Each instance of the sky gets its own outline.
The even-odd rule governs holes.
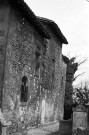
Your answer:
[[[87,61],[79,66],[78,70],[75,75],[75,76],[84,72],[84,74],[78,77],[74,83],[74,85],[78,85],[82,82],[89,82],[89,2],[86,1],[88,0],[25,0],[25,1],[35,14],[36,15],[42,17],[44,17],[52,20],[55,21],[68,41],[68,45],[63,45],[62,53],[67,56],[71,58],[72,57],[76,57],[76,61],[79,62],[80,62],[87,58]]]

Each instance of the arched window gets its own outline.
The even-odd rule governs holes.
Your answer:
[[[28,96],[28,80],[26,76],[23,76],[22,80],[21,89],[21,96],[20,101],[23,102],[27,102]]]

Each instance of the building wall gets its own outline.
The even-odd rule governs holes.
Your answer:
[[[43,124],[55,121],[63,118],[63,102],[64,92],[64,88],[61,88],[62,73],[62,51],[61,53],[62,48],[61,43],[56,37],[53,33],[49,27],[49,31],[52,37],[50,40],[44,39],[43,38],[32,25],[27,22],[27,20],[20,15],[18,11],[13,11],[15,10],[11,9],[9,17],[8,38],[6,51],[5,70],[4,78],[3,95],[3,105],[2,103],[3,112],[9,121],[12,117],[13,121],[17,120],[18,122],[20,118],[21,122],[24,118],[24,122],[30,123],[29,124],[29,126],[34,126],[37,124]],[[27,87],[28,85],[28,102],[24,104],[20,102],[21,91],[22,77],[25,76],[28,78]],[[15,115],[15,119],[14,118]]]
[[[3,86],[4,78],[4,74],[5,60],[5,56],[6,44],[7,30],[8,26],[8,22],[9,8],[5,8],[7,9],[1,7],[1,2],[0,4],[0,109],[2,109],[2,94]],[[2,125],[0,121],[0,135],[2,131]]]
[[[9,8],[8,7],[6,8],[0,7],[0,107],[1,109],[2,99],[2,91],[3,87],[4,75],[5,59],[5,55],[6,45],[7,38],[8,24]]]
[[[29,100],[32,99],[31,110],[33,110],[32,114],[36,115],[34,110],[36,110],[37,99],[33,100],[35,98],[36,94],[35,81],[37,82],[39,79],[39,71],[37,71],[38,74],[36,79],[34,76],[36,75],[36,64],[35,52],[38,46],[42,47],[44,41],[40,34],[36,31],[33,26],[28,24],[28,23],[25,19],[20,16],[18,12],[14,12],[14,10],[11,10],[10,12],[8,36],[8,39],[6,53],[6,58],[5,73],[4,82],[5,80],[3,91],[3,112],[7,111],[8,110],[10,111],[15,110],[17,114],[21,114],[20,110],[19,109],[19,102],[21,91],[21,80],[23,76],[26,76],[28,79],[28,88],[29,92],[28,97]]]
[[[46,93],[45,92],[45,97],[43,102],[46,102],[45,109],[47,110],[43,113],[45,113],[46,120],[47,122],[52,121],[50,122],[58,120],[59,116],[59,96],[60,80],[60,70],[61,72],[60,67],[61,51],[61,47],[55,42],[57,42],[54,35],[51,35],[52,38],[49,40],[45,40],[46,48],[46,53],[44,57],[45,72],[46,76],[42,77],[43,79],[43,87]],[[53,34],[51,33],[53,32],[48,29],[51,34]]]
[[[54,103],[54,111],[55,109],[54,113],[55,111],[54,116],[55,118],[53,119],[59,119],[59,120],[63,119],[64,111],[64,104],[65,88],[66,72],[66,65],[62,59],[62,43],[60,41],[55,35],[49,25],[46,25],[47,29],[49,32],[51,36],[50,42],[49,40],[48,43],[49,50],[48,48],[49,54],[50,55],[48,55],[51,60],[54,60],[55,65],[54,66],[49,66],[52,67],[54,70],[54,74],[55,72],[54,79],[54,80],[51,85],[54,84],[54,88],[52,88]],[[52,65],[52,63],[50,64]]]

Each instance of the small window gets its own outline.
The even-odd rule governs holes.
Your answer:
[[[36,63],[36,70],[38,70],[40,65],[39,61],[40,53],[36,51],[35,53]]]
[[[23,76],[22,80],[21,89],[21,97],[20,101],[23,102],[27,102],[28,96],[28,80],[26,76]]]

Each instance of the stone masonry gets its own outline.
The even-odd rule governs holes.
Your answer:
[[[64,98],[65,90],[64,91],[65,83],[66,65],[62,59],[62,45],[63,41],[56,36],[53,30],[49,25],[45,26],[39,19],[37,20],[35,15],[31,11],[32,17],[31,23],[20,11],[21,7],[19,9],[9,2],[12,0],[8,0],[9,4],[2,6],[2,9],[0,9],[0,51],[1,49],[0,58],[0,66],[2,67],[0,71],[0,96],[2,100],[0,102],[3,114],[7,120],[12,122],[11,133],[13,129],[16,130],[15,125],[19,123],[23,126],[30,126],[30,127],[52,122],[56,121],[59,119],[63,119]],[[25,92],[23,95],[23,86],[25,88]],[[48,31],[50,38],[46,36]],[[25,5],[24,1],[22,1],[22,5]],[[37,24],[34,23],[34,20],[37,21]],[[24,98],[24,94],[25,96],[25,101]],[[16,0],[16,2],[18,1],[20,0]],[[18,5],[20,4],[14,3]],[[25,11],[25,6],[24,9]],[[47,33],[46,31],[47,28]],[[66,43],[67,45],[67,40]]]

